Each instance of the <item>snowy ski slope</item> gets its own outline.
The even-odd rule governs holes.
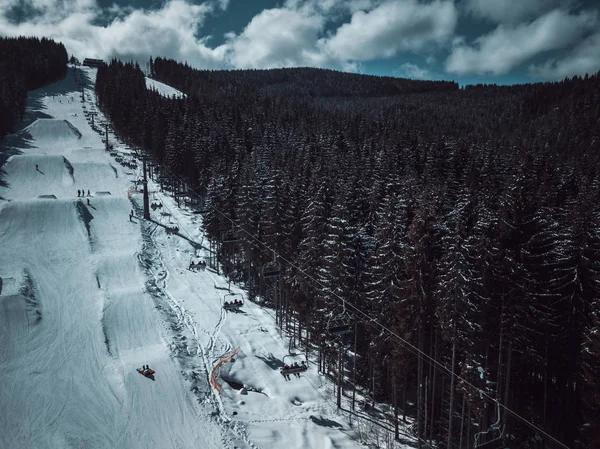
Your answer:
[[[153,79],[146,77],[146,88],[155,90],[162,95],[168,97],[176,96],[177,97],[185,97],[185,94],[172,87],[168,85]]]
[[[346,420],[336,413],[328,385],[312,365],[304,375],[287,382],[277,371],[288,352],[288,340],[278,333],[271,312],[247,301],[239,313],[223,311],[223,301],[232,299],[226,280],[210,270],[195,272],[187,269],[194,252],[189,240],[203,242],[200,216],[176,207],[174,201],[150,183],[151,201],[162,204],[149,222],[127,216],[132,208],[141,215],[141,193],[128,194],[140,172],[119,165],[103,147],[101,137],[90,128],[83,111],[92,109],[94,69],[80,69],[90,84],[86,104],[80,102],[80,93],[71,87],[74,72],[71,68],[65,80],[30,94],[28,115],[32,120],[19,154],[12,155],[3,167],[8,187],[0,187],[0,276],[4,282],[0,298],[0,448],[208,448],[352,449],[360,446]],[[238,348],[242,351],[214,377],[223,389],[219,392],[208,383],[220,357]],[[155,380],[147,379],[135,371],[145,363],[156,371]],[[179,226],[181,236],[166,233],[161,224]],[[111,136],[116,151],[125,154],[128,150]],[[90,190],[92,196],[78,199],[77,189]],[[232,286],[231,291],[245,298],[245,293]]]

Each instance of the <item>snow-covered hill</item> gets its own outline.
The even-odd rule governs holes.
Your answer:
[[[287,381],[277,371],[288,352],[288,341],[279,334],[269,311],[247,301],[238,313],[223,310],[223,301],[246,297],[244,292],[233,287],[229,293],[227,281],[210,270],[188,271],[189,261],[208,256],[203,250],[195,254],[190,241],[202,243],[201,217],[176,206],[151,183],[151,201],[164,206],[152,214],[152,222],[128,217],[132,207],[141,216],[141,195],[130,191],[141,172],[118,163],[103,147],[101,136],[88,125],[94,95],[89,88],[83,104],[69,79],[30,94],[28,116],[36,118],[24,133],[9,142],[20,142],[18,151],[3,165],[7,187],[0,187],[0,275],[3,281],[0,302],[0,445],[4,448],[222,448],[350,449],[359,447],[346,420],[336,413],[327,384],[311,364],[307,373]],[[116,154],[131,159],[131,151],[110,135]],[[145,363],[157,372],[153,381],[135,371]],[[162,225],[178,225],[181,236],[166,233]],[[93,69],[78,70],[89,82],[96,77]],[[222,362],[220,358],[239,349],[233,360]],[[96,123],[104,119],[97,110]],[[76,74],[71,68],[67,78]]]
[[[174,97],[172,96],[181,97],[185,97],[185,94],[174,88],[168,85],[156,80],[146,77],[146,88],[155,90],[162,95],[168,97]]]

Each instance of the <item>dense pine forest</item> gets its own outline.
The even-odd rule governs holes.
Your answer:
[[[421,448],[434,440],[440,447],[469,448],[480,431],[479,443],[502,438],[486,447],[559,448],[547,433],[569,447],[599,448],[600,440],[600,74],[556,82],[512,86],[478,85],[460,89],[452,82],[427,82],[357,75],[309,68],[235,71],[201,71],[161,58],[151,61],[151,76],[184,91],[187,97],[169,99],[147,89],[139,66],[115,61],[98,71],[96,84],[99,105],[110,118],[116,131],[130,143],[147,149],[177,189],[192,188],[202,197],[206,229],[222,269],[235,281],[247,287],[252,297],[276,308],[279,325],[293,334],[297,344],[319,354],[319,368],[336,379],[339,394],[351,398],[355,385],[372,400],[390,402],[401,419],[414,419],[413,429]],[[266,279],[262,270],[274,257],[265,247],[276,251],[280,277]],[[327,330],[342,323],[356,332],[345,338],[334,336]],[[375,319],[367,320],[353,306]],[[352,401],[352,408],[370,405]]]
[[[0,138],[14,131],[14,127],[24,114],[27,95],[27,91],[41,87],[64,77],[67,71],[67,53],[63,44],[46,38],[8,38],[0,37]]]

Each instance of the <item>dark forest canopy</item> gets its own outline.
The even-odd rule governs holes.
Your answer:
[[[287,68],[263,70],[254,69],[248,70],[197,70],[172,60],[158,58],[150,61],[150,76],[155,77],[174,87],[185,92],[209,91],[213,88],[225,84],[241,86],[247,89],[283,94],[299,94],[313,96],[376,97],[393,96],[409,92],[450,91],[458,89],[458,83],[445,81],[418,81],[400,78],[353,74],[326,69],[308,68]]]
[[[356,306],[477,388],[452,378],[370,322],[358,321],[357,353],[342,351],[347,383],[356,360],[356,383],[372,393],[374,400],[392,401],[416,419],[414,430],[421,439],[438,441],[442,447],[473,447],[474,435],[497,421],[496,407],[479,392],[484,392],[570,447],[600,448],[600,75],[577,77],[560,82],[510,86],[472,86],[460,91],[454,83],[435,83],[362,76],[317,69],[286,69],[259,71],[199,71],[168,60],[156,59],[151,65],[152,76],[186,92],[187,98],[169,99],[147,89],[140,67],[115,61],[97,72],[98,101],[119,134],[131,143],[146,148],[155,160],[199,192],[209,206],[203,220],[226,273],[276,308],[281,327],[293,327],[302,344],[318,349],[320,369],[335,374],[338,370],[338,347],[325,329],[343,310],[334,297]],[[519,419],[501,409],[502,438],[508,447],[560,447]],[[282,256],[279,295],[274,282],[261,277],[261,269],[272,257],[253,242],[254,236]],[[223,237],[231,227],[233,219],[239,241],[224,245]]]
[[[62,43],[57,43],[49,39],[32,37],[6,38],[0,37],[0,138],[10,132],[14,131],[14,126],[24,115],[27,92],[53,82],[65,76],[67,69],[67,52]]]

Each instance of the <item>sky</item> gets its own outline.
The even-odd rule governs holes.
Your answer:
[[[600,0],[259,0],[117,0],[0,0],[0,35],[9,36],[27,35],[46,36],[64,43],[69,53],[81,59],[85,57],[135,59],[144,67],[150,56],[171,58],[201,69],[232,69],[292,67],[319,67],[366,74],[409,78],[454,80],[462,84],[485,83],[508,84],[560,80],[570,76],[597,73],[600,69]]]

